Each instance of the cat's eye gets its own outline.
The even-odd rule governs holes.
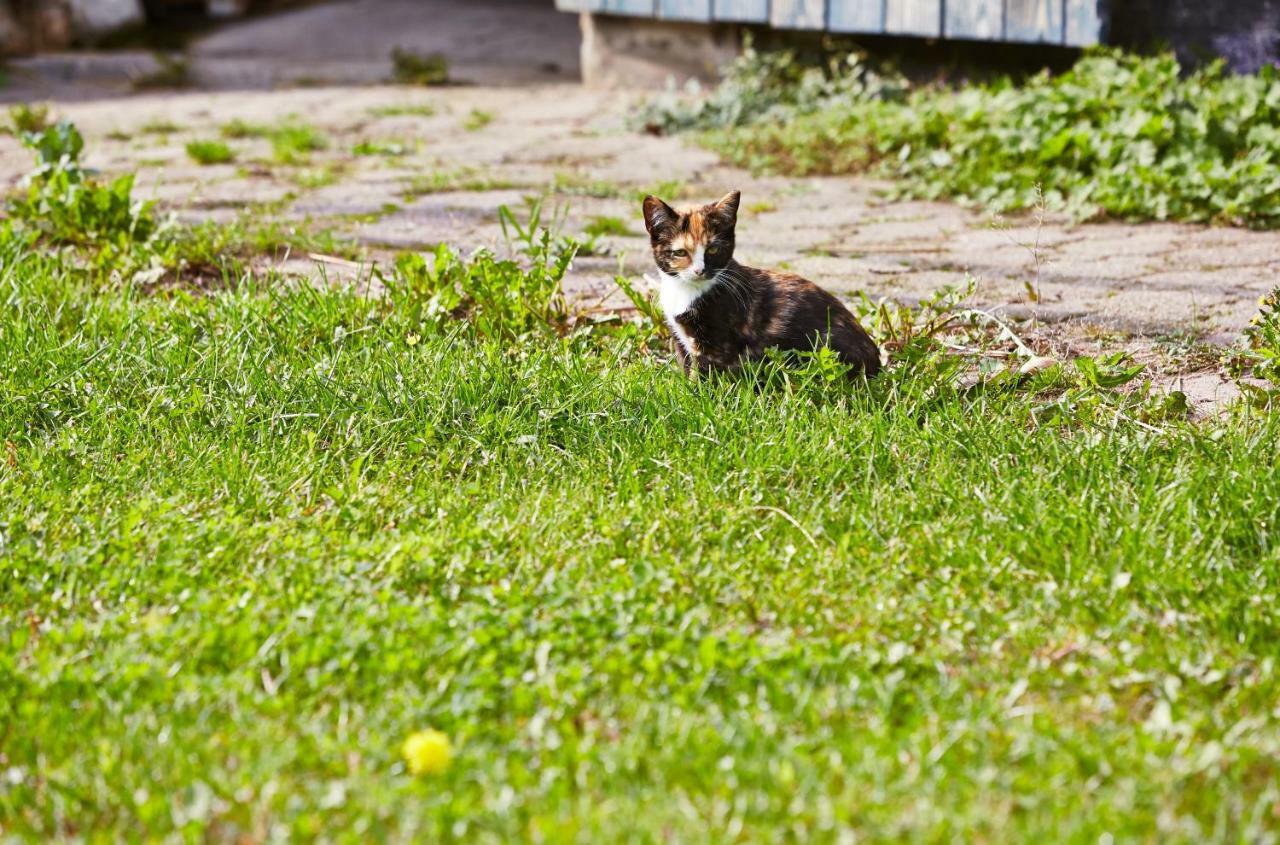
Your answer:
[[[706,253],[713,256],[720,254],[720,247],[716,246],[711,246],[707,248]]]
[[[682,258],[687,256],[687,251],[683,249],[674,249],[669,251],[669,254],[673,257]]]

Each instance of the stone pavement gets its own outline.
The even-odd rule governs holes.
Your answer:
[[[447,58],[451,80],[465,84],[500,85],[577,81],[579,77],[579,28],[576,16],[556,12],[548,0],[339,0],[291,9],[231,23],[193,40],[180,58],[190,86],[203,90],[262,90],[284,86],[363,85],[389,81],[393,72],[392,52],[398,48],[419,56],[438,54]],[[161,57],[142,49],[50,53],[11,59],[6,64],[13,83],[0,90],[0,102],[11,102],[35,98],[74,101],[129,95],[135,81],[169,71]]]
[[[1005,221],[949,203],[885,201],[883,184],[860,178],[789,178],[758,176],[720,164],[714,155],[680,138],[660,138],[628,130],[625,116],[640,94],[592,91],[570,83],[547,84],[535,69],[547,54],[531,51],[521,60],[536,71],[522,85],[419,88],[396,86],[322,86],[263,91],[192,91],[56,104],[59,115],[74,120],[87,135],[89,163],[112,173],[138,171],[140,191],[188,218],[229,219],[247,210],[328,229],[362,243],[371,261],[445,242],[467,251],[483,245],[504,248],[495,210],[504,204],[519,210],[528,196],[545,195],[568,212],[567,229],[575,232],[597,217],[621,218],[629,233],[604,238],[609,254],[578,259],[571,288],[585,298],[608,297],[615,272],[639,275],[651,269],[638,195],[657,190],[678,201],[711,200],[736,187],[744,192],[737,255],[744,263],[789,268],[837,291],[912,301],[971,275],[979,281],[975,301],[1022,324],[1055,353],[1072,354],[1124,347],[1154,364],[1205,404],[1224,397],[1228,388],[1196,345],[1233,343],[1255,312],[1258,297],[1280,282],[1280,234],[1178,224],[1072,224],[1061,219],[1024,216]],[[218,138],[219,128],[234,119],[263,125],[292,120],[316,126],[330,141],[304,165],[277,165],[265,140],[232,140],[238,160],[228,165],[198,166],[184,152],[188,140]],[[0,139],[0,179],[13,186],[29,167],[29,155],[8,137]],[[355,155],[361,142],[401,147],[404,155]],[[270,53],[273,43],[250,22],[243,43]],[[194,48],[232,51],[234,28]],[[312,273],[315,265],[305,256],[290,256],[283,270]]]

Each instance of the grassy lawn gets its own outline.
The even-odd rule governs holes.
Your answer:
[[[1230,374],[1256,380],[1243,401],[1210,419],[1190,420],[1185,398],[1143,385],[1141,368],[1118,353],[1068,362],[1038,358],[1005,326],[946,292],[917,306],[857,305],[892,360],[875,382],[849,382],[825,355],[787,370],[770,361],[741,376],[687,379],[660,349],[650,301],[620,279],[645,319],[577,314],[560,284],[575,253],[626,222],[599,216],[581,243],[559,232],[539,201],[498,212],[511,255],[405,254],[360,289],[243,270],[235,261],[296,244],[338,253],[331,235],[268,219],[188,228],[134,197],[129,175],[107,181],[79,163],[84,138],[65,123],[27,130],[37,167],[0,224],[0,841],[457,841],[462,842],[1271,841],[1280,827],[1280,618],[1275,575],[1280,561],[1280,294],[1263,301],[1255,327],[1226,356]],[[329,142],[303,125],[235,130],[277,140],[299,162]],[[448,739],[452,760],[426,772],[404,742],[434,730]]]
[[[869,386],[690,381],[625,335],[601,331],[507,343],[458,322],[424,323],[420,302],[404,289],[375,297],[261,280],[206,294],[145,297],[127,286],[107,288],[11,244],[0,283],[0,560],[0,830],[19,839],[582,841],[828,841],[866,839],[1259,841],[1274,833],[1280,802],[1278,550],[1280,420],[1241,409],[1214,423],[1146,422],[1108,407],[1086,418],[1047,412],[1061,392],[951,390],[932,368],[897,367]],[[399,754],[404,738],[426,727],[446,733],[455,753],[445,773],[411,776]]]

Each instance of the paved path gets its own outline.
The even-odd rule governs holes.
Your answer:
[[[546,84],[539,68],[558,48],[550,42],[520,58],[534,81],[507,87],[310,87],[268,91],[204,91],[58,104],[57,111],[81,125],[89,141],[89,162],[111,172],[139,171],[139,188],[188,218],[229,219],[249,207],[360,240],[373,260],[444,241],[463,249],[502,244],[495,209],[541,193],[568,209],[567,228],[576,230],[600,215],[621,218],[631,234],[605,238],[611,254],[578,260],[572,286],[584,296],[607,295],[616,270],[638,275],[650,268],[637,194],[658,189],[686,200],[714,198],[735,187],[744,193],[738,257],[746,263],[788,267],[840,291],[912,300],[973,274],[979,281],[977,300],[1015,319],[1034,318],[1064,354],[1123,345],[1173,374],[1197,373],[1186,385],[1203,402],[1221,395],[1222,380],[1206,370],[1207,356],[1194,353],[1195,343],[1230,344],[1254,314],[1258,297],[1280,281],[1280,234],[1182,225],[1072,225],[1060,219],[993,221],[989,215],[945,203],[884,201],[883,185],[859,178],[763,178],[720,165],[714,155],[676,138],[657,138],[628,130],[624,119],[636,96],[590,91],[573,84]],[[216,137],[220,126],[236,119],[269,125],[288,118],[317,126],[330,138],[329,147],[303,166],[275,165],[263,140],[236,140],[237,163],[201,168],[186,156],[187,141]],[[270,19],[222,32],[195,47],[196,54],[280,53],[288,46],[273,41],[279,22]],[[29,165],[28,156],[9,138],[0,140],[0,179],[13,185]],[[305,11],[314,16],[325,10],[342,26],[368,4],[389,9],[413,0],[359,0]],[[401,145],[405,155],[357,157],[352,151],[360,142]],[[324,51],[310,38],[296,67]],[[286,270],[309,272],[307,259],[291,256]],[[324,16],[313,20],[318,39]],[[368,33],[365,48],[380,42]]]
[[[391,80],[394,68],[392,53],[398,48],[419,56],[441,55],[447,59],[450,78],[458,83],[489,85],[574,82],[579,78],[579,28],[576,16],[557,12],[549,0],[331,0],[232,23],[192,41],[181,58],[189,84],[202,90],[265,90],[287,85],[370,85]],[[0,103],[36,98],[75,101],[128,95],[136,80],[166,72],[164,63],[147,50],[82,51],[17,58],[5,63],[12,84],[0,88]]]
[[[312,84],[319,82],[371,83],[387,79],[392,69],[391,50],[398,47],[420,55],[440,54],[447,57],[452,79],[473,84],[502,84],[577,80],[579,32],[576,17],[556,12],[548,0],[344,0],[247,21],[199,40],[190,50],[193,62],[210,85],[257,87],[300,79]]]

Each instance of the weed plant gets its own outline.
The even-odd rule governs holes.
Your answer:
[[[235,154],[231,147],[224,142],[216,140],[197,140],[187,143],[186,150],[189,157],[200,165],[210,165],[230,163],[235,160]]]
[[[652,104],[639,119],[660,130],[704,129],[703,140],[731,161],[757,169],[793,174],[870,172],[896,178],[900,193],[920,197],[952,197],[997,211],[1035,208],[1042,188],[1046,205],[1086,220],[1101,217],[1216,222],[1260,228],[1280,226],[1280,71],[1269,66],[1255,75],[1232,75],[1220,63],[1186,74],[1173,56],[1141,57],[1114,51],[1092,52],[1061,76],[1042,74],[1019,84],[1006,80],[954,90],[924,86],[904,95],[901,87],[854,74],[847,90],[839,88],[844,75],[818,69],[796,70],[790,56],[749,53],[732,66],[724,84],[704,100]]]

